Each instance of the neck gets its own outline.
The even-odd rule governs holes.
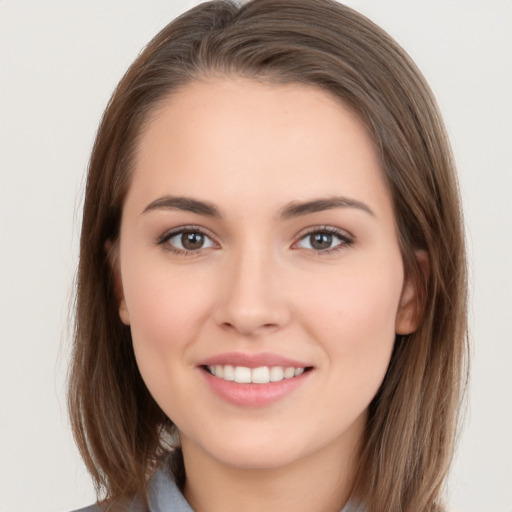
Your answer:
[[[259,469],[243,468],[226,465],[213,458],[186,439],[182,439],[182,443],[186,473],[186,481],[183,493],[195,512],[254,512],[264,510],[268,512],[340,512],[349,499],[359,452],[359,443],[354,444],[350,452],[331,449],[325,453],[311,455],[281,467]]]

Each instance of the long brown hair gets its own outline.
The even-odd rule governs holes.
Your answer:
[[[151,113],[177,88],[209,76],[237,75],[273,83],[303,83],[323,89],[353,109],[366,125],[380,153],[381,162],[393,199],[405,272],[415,281],[422,302],[420,326],[412,335],[397,336],[389,369],[379,392],[370,405],[364,443],[353,491],[370,512],[432,512],[441,509],[441,490],[452,457],[460,404],[466,376],[467,331],[466,318],[466,266],[462,217],[456,177],[451,152],[435,100],[420,72],[401,48],[384,31],[358,13],[332,0],[254,0],[239,6],[230,1],[217,0],[195,7],[166,26],[147,46],[121,80],[104,113],[91,156],[83,215],[77,288],[75,342],[69,384],[69,404],[72,427],[79,449],[96,485],[99,497],[115,500],[137,495],[145,499],[148,480],[163,453],[169,450],[167,439],[174,425],[159,408],[144,385],[135,361],[130,331],[120,320],[107,246],[118,239],[124,199],[128,189],[137,142]],[[430,272],[423,272],[414,255],[419,248],[427,252]],[[182,465],[176,457],[177,479],[184,478]]]

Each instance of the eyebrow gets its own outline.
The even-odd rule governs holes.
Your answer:
[[[353,199],[341,196],[321,198],[303,202],[291,202],[280,210],[279,217],[284,220],[309,214],[337,208],[356,208],[369,214],[375,216],[374,212],[363,202]],[[152,202],[143,210],[143,214],[156,210],[165,209],[186,211],[205,216],[219,218],[223,217],[215,205],[209,202],[181,196],[172,196],[168,195],[157,199]]]
[[[363,211],[373,216],[375,216],[374,212],[363,202],[353,199],[341,196],[335,196],[337,197],[321,198],[303,202],[293,202],[284,207],[280,212],[280,217],[285,220],[295,217],[337,208],[355,208]]]
[[[163,209],[180,210],[194,213],[205,216],[221,218],[220,212],[213,204],[206,201],[198,200],[187,197],[177,196],[164,196],[152,202],[144,209],[143,214],[156,210]]]

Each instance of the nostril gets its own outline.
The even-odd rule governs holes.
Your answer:
[[[265,323],[259,322],[257,318],[246,318],[244,319],[240,319],[235,322],[230,322],[226,321],[221,323],[220,326],[227,331],[235,331],[243,335],[250,335],[259,333],[263,332],[267,332],[278,328],[278,323],[269,322]]]
[[[291,316],[288,308],[283,304],[275,304],[268,301],[261,301],[256,304],[240,304],[233,300],[220,303],[215,313],[214,318],[219,326],[226,332],[235,331],[243,335],[251,335],[264,332],[266,333],[283,327],[288,324]]]

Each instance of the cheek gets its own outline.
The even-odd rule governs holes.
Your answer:
[[[207,298],[204,284],[206,280],[204,275],[196,272],[192,280],[189,271],[178,266],[171,266],[164,255],[146,257],[142,255],[138,256],[135,251],[123,261],[122,272],[123,291],[131,325],[133,337],[155,345],[162,344],[164,349],[167,345],[181,342],[185,340],[184,333],[192,331],[204,314]]]
[[[184,310],[180,308],[180,302],[177,294],[165,286],[164,282],[152,282],[150,278],[136,286],[133,294],[128,290],[125,294],[128,308],[133,339],[135,344],[150,347],[154,350],[164,350],[168,347],[177,344],[182,338],[180,331],[182,327]]]
[[[365,371],[384,375],[388,365],[395,338],[395,321],[402,287],[403,275],[401,260],[392,264],[388,264],[356,267],[346,271],[337,272],[330,280],[323,280],[315,289],[315,293],[310,295],[304,310],[309,311],[310,329],[316,331],[316,337],[325,345],[326,351],[331,356],[331,364],[343,367],[343,371],[352,374],[364,376]]]
[[[154,260],[150,263],[133,261],[126,264],[123,270],[123,285],[126,304],[129,314],[132,337],[136,360],[145,383],[157,402],[162,404],[170,399],[166,390],[180,382],[180,376],[183,369],[192,366],[192,359],[189,355],[189,348],[196,337],[208,309],[207,298],[200,280],[192,280],[185,278],[186,273],[177,269],[171,274],[167,265],[158,265]]]

